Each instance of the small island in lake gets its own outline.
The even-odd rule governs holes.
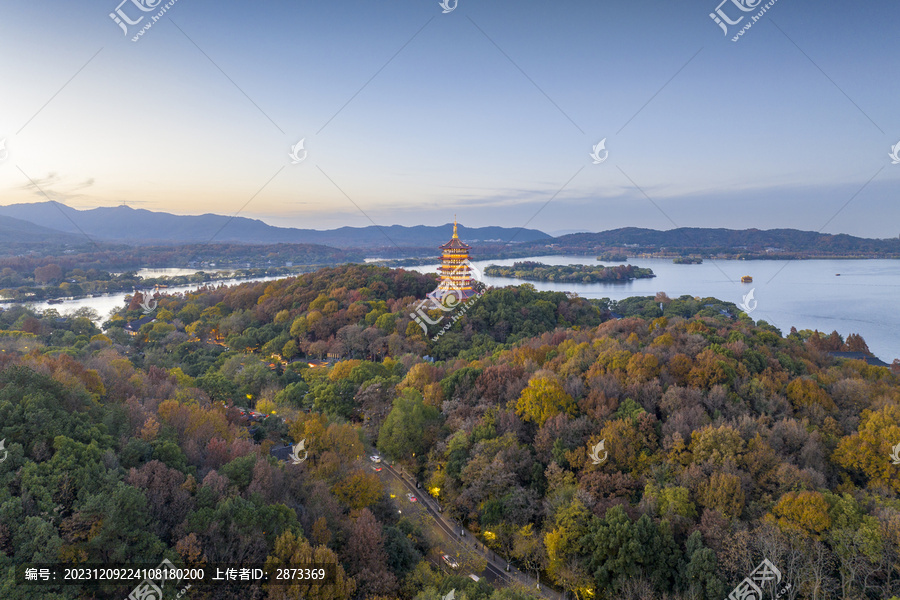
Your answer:
[[[673,259],[673,264],[703,264],[703,259],[699,257],[677,257]]]
[[[610,252],[605,252],[607,253],[600,254],[597,258],[598,261],[609,262],[619,262],[627,260],[627,255],[618,253]]]
[[[511,266],[490,265],[484,270],[484,274],[490,276],[516,278],[527,280],[559,282],[586,283],[609,282],[623,282],[635,279],[656,277],[651,269],[636,267],[632,265],[622,265],[611,267],[572,264],[568,265],[550,265],[531,261],[516,262]]]

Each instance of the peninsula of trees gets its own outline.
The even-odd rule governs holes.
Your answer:
[[[622,265],[611,267],[605,267],[597,265],[549,265],[532,261],[514,262],[511,267],[494,265],[489,266],[483,271],[486,276],[517,278],[526,280],[583,283],[612,282],[623,282],[641,278],[651,278],[656,276],[651,269],[636,267],[632,265]]]

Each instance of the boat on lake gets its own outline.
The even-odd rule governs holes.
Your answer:
[[[744,283],[751,283],[754,281],[753,280],[752,276],[746,275],[741,277],[741,282]]]

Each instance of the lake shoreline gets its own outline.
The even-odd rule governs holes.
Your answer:
[[[696,297],[713,297],[739,306],[753,290],[750,318],[768,322],[787,334],[791,328],[818,330],[827,334],[834,330],[846,338],[851,333],[858,333],[863,337],[874,355],[889,363],[900,356],[900,315],[894,308],[900,295],[900,261],[871,259],[783,260],[750,261],[738,260],[705,261],[700,264],[675,265],[670,258],[628,257],[633,266],[651,268],[657,277],[624,281],[588,283],[536,281],[482,276],[481,280],[487,285],[506,287],[526,283],[541,291],[565,291],[587,298],[618,300],[638,296],[654,296],[660,290],[675,298],[685,295]],[[36,310],[55,309],[61,314],[83,307],[93,308],[104,318],[111,310],[124,308],[124,296],[114,295],[66,300],[62,304],[48,305],[46,301],[4,302],[2,306],[22,304]],[[582,256],[557,254],[503,259],[479,259],[472,262],[480,273],[490,264],[512,265],[525,259],[552,265],[615,265],[618,261],[604,263],[592,255]],[[230,285],[280,279],[288,276],[278,275],[262,278],[215,281],[211,285]],[[427,264],[403,268],[420,272],[435,273],[439,261],[436,257]],[[203,285],[168,287],[167,293],[190,293]],[[754,283],[741,283],[741,276],[752,275]]]

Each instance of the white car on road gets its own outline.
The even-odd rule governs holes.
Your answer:
[[[380,463],[382,459],[380,456],[376,454],[369,457],[372,462],[376,463]]]

